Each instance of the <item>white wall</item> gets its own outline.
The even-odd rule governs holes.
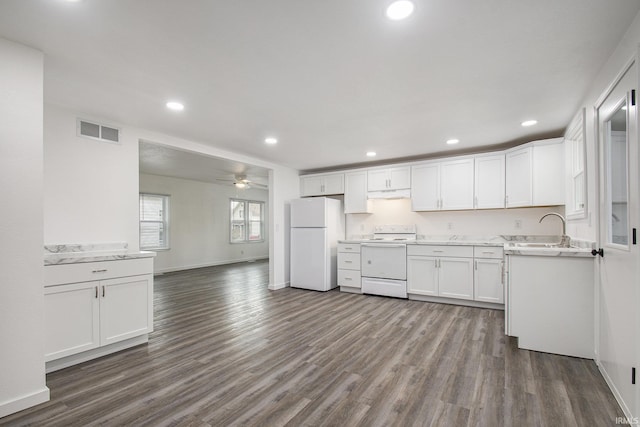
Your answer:
[[[44,209],[44,240],[46,244],[111,242],[119,241],[127,242],[131,250],[138,250],[138,140],[135,133],[125,129],[121,132],[121,144],[106,143],[76,135],[76,118],[81,117],[89,120],[94,118],[76,114],[51,105],[45,105],[44,124],[44,170],[45,186]],[[96,120],[102,124],[105,120]]]
[[[154,262],[154,271],[159,272],[166,272],[268,257],[268,230],[265,230],[265,242],[237,244],[229,244],[229,220],[230,214],[229,199],[233,198],[268,202],[268,191],[257,189],[240,190],[231,185],[223,185],[169,177],[145,174],[140,174],[140,192],[170,195],[170,231],[169,235],[170,249],[158,252]],[[265,223],[268,224],[268,214],[265,214]],[[265,203],[265,212],[268,212],[268,203]]]
[[[372,214],[347,214],[346,231],[348,237],[356,237],[360,235],[372,234],[374,226],[388,224],[417,224],[418,234],[443,236],[450,235],[490,236],[501,235],[562,235],[562,228],[560,220],[556,218],[546,218],[540,225],[539,220],[545,213],[552,212],[564,213],[564,206],[537,208],[500,209],[464,211],[425,212],[412,212],[410,199],[403,199],[387,200],[373,200]],[[520,221],[522,228],[516,228],[516,221]]]
[[[0,418],[7,415],[48,400],[49,392],[45,384],[44,339],[43,318],[43,210],[42,206],[43,188],[42,180],[43,176],[43,54],[30,48],[0,39],[0,135],[0,198],[3,208],[0,226],[0,338]]]

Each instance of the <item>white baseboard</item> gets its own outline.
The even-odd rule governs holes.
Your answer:
[[[249,262],[261,260],[268,259],[268,255],[264,257],[253,257],[237,259],[217,261],[208,263],[196,264],[181,266],[172,267],[154,270],[154,274],[158,275],[166,273],[188,270],[193,269],[210,267],[215,266],[231,264],[245,262]]]
[[[484,308],[500,310],[504,311],[505,307],[504,304],[491,303],[479,301],[460,299],[441,297],[434,297],[422,295],[414,294],[408,294],[408,299],[426,302],[441,303],[455,305],[460,305],[479,308]]]
[[[129,348],[139,345],[144,344],[148,342],[148,333],[140,336],[132,338],[90,350],[58,359],[46,362],[46,372],[49,373],[90,360],[94,359],[123,350]]]
[[[268,287],[269,290],[277,290],[282,289],[288,287],[290,287],[290,282],[287,282],[289,281],[278,284],[269,284]]]
[[[624,401],[620,393],[611,379],[609,375],[604,367],[599,360],[596,360],[596,363],[599,369],[599,370],[613,394],[616,400],[622,409],[624,414],[627,419],[632,419],[633,415],[628,407]]]
[[[45,387],[27,395],[16,398],[12,400],[0,403],[0,418],[4,417],[23,410],[48,401],[50,400],[50,390],[45,386]]]

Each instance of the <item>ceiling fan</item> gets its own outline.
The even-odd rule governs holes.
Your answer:
[[[245,175],[241,175],[235,174],[237,175],[230,175],[231,178],[227,179],[221,178],[217,178],[216,181],[228,182],[235,186],[236,188],[241,189],[255,188],[260,189],[267,189],[269,186],[254,181],[250,179]]]

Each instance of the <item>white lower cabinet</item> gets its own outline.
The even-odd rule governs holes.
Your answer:
[[[503,289],[503,248],[499,247],[426,245],[407,245],[407,292],[412,295],[458,299],[499,304],[504,304]]]
[[[473,258],[441,258],[439,261],[439,296],[452,298],[473,300]]]
[[[443,246],[407,245],[407,292],[411,294],[462,299],[473,299],[473,247],[459,246]]]
[[[153,260],[144,259],[58,265],[45,267],[44,307],[45,329],[45,361],[51,361],[74,355],[145,335],[153,331]],[[99,275],[102,280],[86,280],[75,283],[65,283],[65,276],[68,280],[89,279]],[[139,273],[131,276],[110,278],[126,273]]]
[[[339,243],[338,246],[337,262],[338,266],[337,275],[338,287],[339,285],[342,291],[350,291],[359,293],[361,288],[361,273],[360,244],[355,243],[353,244]]]
[[[46,287],[44,292],[45,344],[45,362],[96,348],[100,345],[100,304],[98,296],[99,286],[91,282],[57,286]]]
[[[485,259],[482,258],[474,260],[474,300],[502,304],[504,303],[503,276],[503,267],[504,261],[500,259]]]
[[[45,361],[53,360],[148,333],[152,331],[152,275],[138,276],[93,282],[45,287]]]

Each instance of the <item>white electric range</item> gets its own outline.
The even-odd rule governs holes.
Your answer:
[[[406,271],[406,244],[416,240],[416,225],[382,225],[375,227],[373,239],[361,240],[361,260],[362,292],[368,294],[381,295],[402,298],[407,298]]]

